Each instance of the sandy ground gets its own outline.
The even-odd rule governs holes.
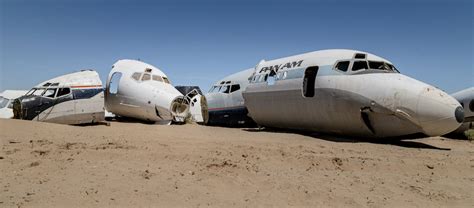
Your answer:
[[[150,206],[173,207],[198,207],[202,206],[223,207],[233,206],[242,207],[271,206],[282,207],[295,206],[318,207],[474,207],[474,143],[464,140],[452,140],[438,137],[391,143],[364,142],[328,136],[309,136],[296,133],[262,131],[253,129],[234,129],[194,125],[166,126],[112,122],[110,126],[101,125],[84,127],[13,120],[0,120],[1,149],[0,154],[0,207],[143,207]]]

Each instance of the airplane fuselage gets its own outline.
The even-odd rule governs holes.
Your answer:
[[[463,111],[458,102],[444,92],[434,87],[399,73],[388,60],[363,52],[348,50],[327,50],[309,53],[262,63],[257,66],[251,81],[243,93],[245,104],[249,111],[250,117],[261,126],[304,130],[369,137],[394,137],[421,134],[430,136],[441,135],[458,127],[462,121]],[[270,66],[299,61],[303,60],[300,67],[275,70],[261,70]],[[370,69],[369,65],[377,65],[382,69]],[[362,64],[368,67],[357,68]],[[342,62],[343,68],[337,63]]]

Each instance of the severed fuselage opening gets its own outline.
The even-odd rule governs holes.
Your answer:
[[[178,122],[185,122],[185,120],[188,114],[189,110],[189,102],[183,97],[181,96],[176,98],[172,101],[171,108],[171,112],[173,117],[173,121]]]

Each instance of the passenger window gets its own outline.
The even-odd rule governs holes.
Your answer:
[[[152,80],[151,79],[151,75],[147,73],[144,73],[141,80],[144,81]]]
[[[68,88],[61,88],[57,90],[59,91],[58,92],[56,97],[60,97],[66,95],[70,93],[70,89]]]
[[[340,61],[342,62],[338,62],[335,67],[337,69],[341,71],[346,72],[348,69],[350,62],[351,61]]]
[[[170,84],[170,80],[169,82],[168,78],[164,77],[162,77],[164,82],[168,84]]]
[[[256,75],[254,76],[255,78],[254,83],[258,83],[260,79],[260,75]]]
[[[45,93],[44,92],[43,97],[45,97],[54,98],[56,90],[57,89],[47,89]]]
[[[277,77],[273,76],[267,76],[267,84],[270,85],[274,85],[276,80],[274,79]]]
[[[368,66],[366,61],[354,61],[352,68],[352,71],[358,71],[364,69],[368,69]]]
[[[231,92],[230,90],[231,93],[236,91],[240,90],[240,85],[239,84],[235,84],[231,86]]]
[[[153,75],[152,78],[155,82],[156,81],[163,82],[163,81],[162,77],[157,75]]]
[[[132,78],[133,79],[137,81],[139,81],[141,74],[142,73],[135,72],[137,73],[133,73]]]

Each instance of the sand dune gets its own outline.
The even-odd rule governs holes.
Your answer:
[[[387,144],[356,141],[326,136],[309,136],[292,133],[210,127],[196,125],[166,126],[114,122],[109,126],[102,125],[85,127],[12,120],[0,120],[0,136],[2,148],[0,154],[0,207],[139,207],[143,206],[182,207],[211,206],[215,207],[242,206],[267,206],[286,207],[290,206],[373,207],[472,207],[474,203],[474,144],[468,141],[446,139],[438,137]]]

